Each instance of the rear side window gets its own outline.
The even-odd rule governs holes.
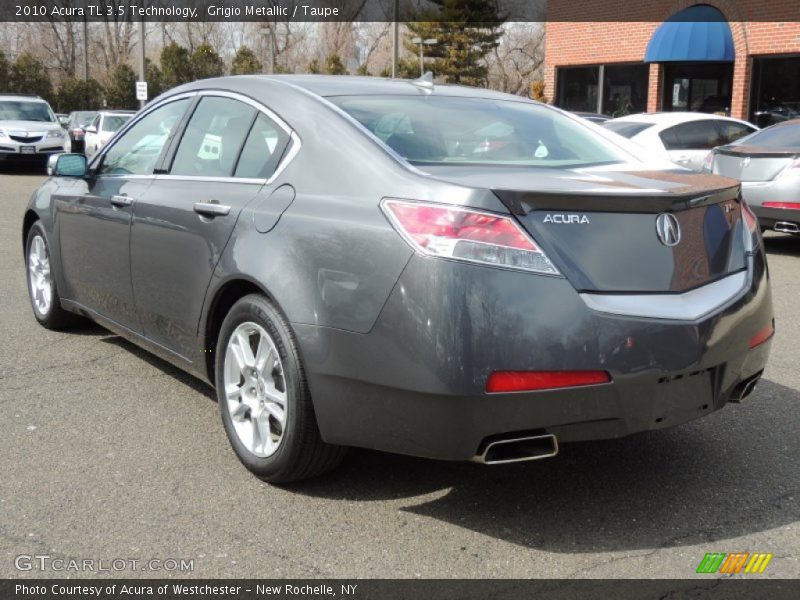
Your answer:
[[[722,137],[713,120],[706,120],[702,121],[692,121],[671,127],[662,131],[659,135],[664,145],[667,150],[695,150],[710,149],[722,144]]]
[[[289,135],[276,123],[264,114],[260,112],[248,136],[238,161],[234,175],[238,177],[249,178],[260,178],[267,179],[273,174],[289,142]]]
[[[176,175],[223,177],[231,177],[235,164],[254,119],[256,111],[252,106],[230,98],[208,96],[201,99],[186,127],[173,161],[170,173]]]
[[[647,129],[653,126],[652,124],[639,122],[627,121],[612,121],[603,121],[602,126],[617,134],[629,139]]]
[[[721,145],[729,144],[756,131],[756,128],[740,123],[719,120],[717,123],[721,133]]]

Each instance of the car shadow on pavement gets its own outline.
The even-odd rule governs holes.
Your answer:
[[[360,450],[353,451],[340,469],[321,478],[294,485],[293,491],[310,496],[368,502],[398,499],[409,502],[399,510],[438,520],[519,545],[560,553],[639,550],[717,542],[789,525],[800,520],[800,439],[797,434],[800,403],[798,391],[764,380],[747,403],[728,407],[699,421],[668,430],[645,433],[614,440],[563,445],[558,458],[495,467],[418,459]]]
[[[782,234],[781,235],[775,234],[776,235],[765,236],[764,241],[765,247],[768,255],[773,254],[792,256],[796,256],[800,257],[800,237],[794,235]]]
[[[106,335],[100,341],[116,346],[134,355],[169,376],[174,378],[194,391],[207,397],[216,403],[216,395],[213,389],[202,381],[165,361],[123,338],[95,324],[86,325],[86,332],[91,328],[96,328],[94,335]],[[70,329],[71,333],[76,331]]]

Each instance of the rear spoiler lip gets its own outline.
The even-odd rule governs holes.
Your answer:
[[[514,216],[523,217],[534,211],[583,212],[607,212],[650,213],[677,212],[701,206],[716,204],[727,201],[739,201],[741,196],[739,183],[727,187],[682,193],[668,192],[658,193],[648,192],[625,194],[546,192],[504,190],[492,189],[494,193]]]
[[[800,157],[800,149],[777,149],[771,150],[763,149],[759,150],[758,147],[750,146],[742,146],[726,147],[724,146],[713,149],[713,153],[729,156],[749,157],[754,158],[781,157],[787,157],[796,158]]]

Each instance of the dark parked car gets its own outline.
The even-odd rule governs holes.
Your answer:
[[[79,153],[84,152],[85,148],[85,140],[86,128],[90,126],[97,115],[97,111],[75,111],[70,113],[68,123],[66,128],[70,136],[72,147],[72,152]]]
[[[348,445],[443,459],[499,463],[555,456],[559,442],[607,438],[676,425],[711,413],[748,395],[764,370],[773,331],[771,297],[761,236],[734,180],[679,170],[656,170],[590,126],[542,104],[486,90],[369,78],[309,76],[244,76],[200,81],[173,89],[138,113],[87,165],[83,155],[65,154],[50,162],[53,175],[32,197],[21,226],[34,316],[47,328],[65,327],[77,313],[88,317],[215,386],[225,430],[240,461],[261,478],[276,482],[308,477],[336,466]]]
[[[715,148],[707,161],[706,170],[741,180],[742,194],[757,216],[762,228],[796,235],[800,233],[800,118],[773,125],[728,145]]]

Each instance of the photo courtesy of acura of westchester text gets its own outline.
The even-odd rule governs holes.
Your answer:
[[[0,5],[0,403],[0,597],[174,597],[436,598],[619,597],[798,597],[800,593],[800,65],[800,5],[794,0],[583,0],[16,0]]]

